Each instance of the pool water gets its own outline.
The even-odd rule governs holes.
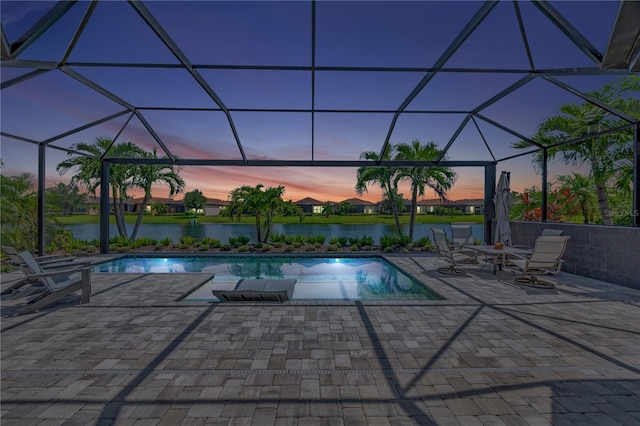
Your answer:
[[[182,299],[188,301],[218,301],[212,293],[212,289],[232,290],[240,279],[297,279],[292,300],[434,300],[441,299],[438,295],[423,284],[407,275],[390,263],[379,257],[347,257],[343,258],[251,256],[193,256],[189,257],[123,257],[99,264],[93,268],[93,272],[170,273],[200,272],[214,275],[213,279],[197,288]]]

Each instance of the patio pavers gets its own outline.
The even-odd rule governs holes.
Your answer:
[[[211,277],[205,274],[93,274],[92,303],[78,306],[73,298],[35,314],[13,317],[11,302],[3,299],[2,338],[2,401],[1,424],[112,424],[381,425],[568,424],[631,425],[640,423],[640,332],[637,319],[640,312],[640,292],[574,275],[558,274],[556,291],[518,288],[507,271],[496,274],[469,266],[469,276],[453,277],[434,272],[441,263],[433,257],[395,256],[387,258],[447,298],[437,301],[236,303],[232,304],[186,303],[176,299]],[[3,273],[3,284],[12,277]]]

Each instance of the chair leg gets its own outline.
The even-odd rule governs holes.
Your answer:
[[[455,265],[450,265],[446,267],[437,268],[438,272],[451,275],[466,275],[467,273],[465,270],[458,268],[457,269]]]
[[[555,288],[555,284],[550,281],[540,279],[535,275],[527,274],[523,274],[514,278],[516,283],[531,287],[538,288],[550,289]]]

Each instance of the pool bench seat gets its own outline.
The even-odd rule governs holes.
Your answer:
[[[214,296],[222,302],[253,301],[286,301],[291,299],[297,279],[240,279],[233,290],[212,290]]]

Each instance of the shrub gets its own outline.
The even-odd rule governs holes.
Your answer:
[[[284,242],[279,241],[274,243],[274,247],[279,248],[283,247],[284,246]]]
[[[247,245],[250,241],[250,237],[241,235],[242,236],[238,236],[236,240],[242,245]]]
[[[314,248],[318,249],[322,248],[323,244],[319,242],[316,242],[312,245],[314,245]]]
[[[172,243],[172,239],[169,237],[167,237],[162,239],[158,242],[163,246],[170,246]]]
[[[380,244],[381,248],[387,251],[386,249],[389,248],[393,249],[398,242],[398,236],[394,234],[386,234],[388,235],[383,235],[380,239]]]
[[[232,247],[230,244],[225,244],[220,247],[221,252],[222,251],[229,251],[233,248]]]
[[[331,239],[330,237],[329,244],[332,245],[338,245],[339,243],[338,238],[334,237],[332,237]]]
[[[206,251],[210,249],[209,245],[205,244],[201,244],[198,249],[200,250],[198,251]]]
[[[194,244],[196,241],[194,237],[190,236],[186,235],[188,236],[183,236],[180,238],[180,242],[184,245],[188,247]]]
[[[306,239],[309,243],[320,244],[321,246],[325,243],[326,239],[326,236],[322,234],[318,234],[316,235],[310,236]]]
[[[350,250],[352,251],[356,251],[360,249],[359,248],[357,244],[353,244],[350,246]]]
[[[285,252],[290,253],[288,252],[293,252],[294,250],[294,246],[290,245],[287,245],[284,250]]]
[[[271,249],[272,248],[271,245],[267,244],[263,244],[261,248],[261,252],[269,252]]]
[[[241,252],[248,252],[250,250],[250,246],[246,245],[241,245],[238,247],[238,251]]]
[[[359,239],[358,237],[349,237],[348,239],[349,245],[354,246],[354,245],[356,246],[358,245],[360,240]]]
[[[282,234],[274,233],[270,235],[268,239],[269,241],[275,244],[280,243],[284,243],[286,239],[286,238],[285,234]]]
[[[208,237],[206,237],[201,240],[201,244],[210,245],[208,246],[213,247],[217,248],[220,247],[221,243],[220,240],[214,238]]]
[[[432,245],[432,243],[429,237],[428,236],[424,236],[422,237],[416,241],[416,244],[421,247],[431,247]]]
[[[348,238],[345,236],[341,236],[337,238],[337,241],[340,246],[346,246],[347,242],[348,242]]]
[[[365,236],[363,235],[359,240],[359,244],[362,246],[372,246],[374,245],[374,241],[373,237],[369,236]]]
[[[306,247],[306,251],[313,251],[315,250],[315,246],[313,245],[307,245]]]
[[[334,244],[330,244],[327,248],[328,251],[337,251],[338,249],[338,245]]]

